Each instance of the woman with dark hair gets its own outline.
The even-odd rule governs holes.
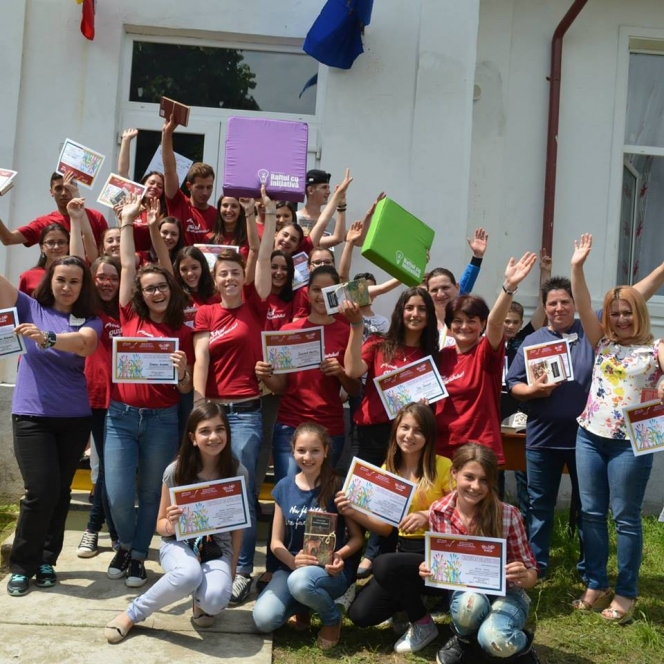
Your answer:
[[[99,249],[99,256],[110,256],[119,259],[120,251],[120,229],[116,227],[112,227],[104,230],[102,234]]]
[[[482,298],[466,294],[447,303],[445,324],[455,342],[454,346],[446,346],[440,351],[439,371],[450,396],[434,404],[437,428],[437,454],[451,458],[456,447],[470,441],[477,442],[494,450],[500,463],[504,463],[500,425],[500,397],[505,353],[504,334],[504,321],[518,286],[529,273],[538,258],[535,253],[527,252],[518,262],[511,258],[505,270],[505,279],[500,293],[491,311]]]
[[[105,637],[111,644],[122,641],[135,623],[144,621],[155,611],[193,594],[192,620],[197,627],[211,627],[215,618],[228,604],[233,576],[239,553],[242,530],[220,533],[204,538],[200,544],[195,540],[176,541],[175,526],[184,510],[171,502],[169,489],[203,482],[212,482],[247,474],[231,454],[231,431],[225,411],[220,404],[206,403],[193,410],[189,418],[178,456],[164,471],[156,530],[163,537],[159,553],[160,563],[165,573],[146,593],[136,598],[125,611],[114,618],[105,628]]]
[[[158,265],[146,265],[136,272],[132,223],[138,214],[140,202],[130,195],[121,213],[121,278],[119,295],[120,319],[123,337],[174,338],[179,339],[179,349],[169,356],[177,371],[178,385],[169,384],[115,383],[106,419],[105,476],[112,517],[119,537],[119,548],[107,571],[108,578],[117,579],[127,576],[126,586],[140,588],[147,580],[144,564],[153,532],[159,504],[162,474],[178,448],[178,406],[181,395],[192,390],[193,347],[191,329],[184,324],[185,296],[169,271]],[[138,511],[134,508],[136,493],[138,497]],[[138,491],[135,485],[138,470]]]
[[[239,199],[222,195],[217,202],[217,219],[212,231],[211,244],[234,246],[246,261],[249,250],[247,231],[247,209],[241,203]],[[252,206],[248,206],[251,217],[255,216],[252,200]]]
[[[56,584],[55,566],[63,544],[65,524],[70,502],[70,486],[80,458],[87,444],[91,428],[91,412],[87,396],[84,370],[85,358],[94,352],[101,333],[101,321],[96,317],[97,299],[91,276],[84,261],[77,257],[69,256],[54,259],[31,299],[0,275],[0,308],[17,307],[19,323],[15,333],[24,337],[27,351],[20,360],[12,404],[12,418],[15,456],[25,484],[10,560],[11,575],[7,590],[10,595],[19,596],[28,592],[30,578],[35,574],[37,587],[48,588]]]
[[[136,252],[141,266],[150,263],[157,263],[167,269],[171,268],[177,254],[184,245],[184,239],[180,223],[177,218],[170,216],[160,218],[156,200],[148,202],[147,213],[147,220],[151,243],[149,250]]]
[[[191,246],[181,248],[177,254],[173,266],[175,279],[189,299],[189,305],[185,310],[185,318],[186,324],[193,328],[196,313],[198,309],[205,304],[213,304],[220,301],[219,295],[216,291],[207,260],[199,248]]]
[[[98,534],[105,520],[114,548],[117,542],[117,535],[112,521],[105,483],[104,443],[106,414],[109,406],[112,387],[111,370],[112,338],[121,334],[118,297],[119,291],[121,267],[119,260],[109,256],[99,256],[92,265],[90,269],[99,298],[99,307],[97,313],[102,323],[102,331],[97,348],[93,354],[86,359],[85,370],[88,395],[92,412],[92,437],[99,462],[92,507],[90,511],[87,525],[77,549],[77,557],[86,558],[95,556],[98,552]]]
[[[39,243],[40,253],[37,264],[32,268],[24,272],[19,275],[18,290],[26,294],[31,296],[46,273],[47,270],[55,260],[63,256],[69,255],[69,251],[70,235],[64,227],[57,223],[52,223],[42,229],[40,236]]]
[[[354,415],[357,434],[357,449],[353,449],[354,455],[379,467],[384,463],[391,430],[391,422],[375,386],[374,378],[431,355],[434,362],[438,362],[438,332],[434,304],[428,292],[423,287],[412,287],[401,293],[393,312],[387,335],[372,335],[363,345],[364,320],[360,309],[355,303],[347,303],[341,309],[350,322],[350,336],[344,364],[349,375],[357,379],[366,374],[365,390],[359,406]],[[373,560],[379,553],[393,550],[395,545],[394,537],[390,540],[381,540],[374,534],[370,539],[362,561],[358,569],[358,579],[370,575]]]

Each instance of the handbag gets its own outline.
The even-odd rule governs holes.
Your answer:
[[[212,560],[223,558],[223,552],[221,548],[211,535],[206,536],[200,536],[194,539],[190,539],[186,540],[187,545],[190,547],[201,564]]]

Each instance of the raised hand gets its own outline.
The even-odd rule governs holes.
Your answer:
[[[271,214],[276,213],[276,202],[272,201],[268,195],[265,184],[261,184],[261,197],[262,201],[266,214]]]
[[[146,199],[147,219],[148,225],[152,226],[158,223],[160,219],[161,213],[161,207],[160,202],[158,198],[153,198],[151,199]]]
[[[132,223],[139,213],[141,205],[141,199],[133,193],[129,193],[124,199],[124,204],[121,211],[121,215],[122,223]]]
[[[346,235],[346,242],[350,244],[358,245],[363,234],[364,230],[363,221],[354,221],[351,225]]]
[[[592,246],[592,235],[588,233],[584,233],[578,241],[574,240],[574,252],[571,261],[572,267],[582,267],[590,253]]]
[[[174,132],[178,125],[174,115],[171,115],[165,122],[162,129],[162,133],[166,133],[171,134]]]
[[[482,258],[486,252],[488,241],[488,233],[482,228],[477,228],[474,233],[473,239],[467,238],[468,244],[475,258]]]
[[[85,198],[72,198],[67,205],[67,211],[69,215],[72,219],[80,219],[84,214],[84,210]]]
[[[340,185],[335,188],[335,192],[340,198],[337,204],[345,203],[345,198],[347,190],[353,179],[350,175],[350,169],[346,167],[344,178]]]
[[[137,137],[138,133],[138,129],[134,128],[128,128],[123,130],[121,137],[121,141],[130,141]]]
[[[547,253],[545,249],[543,248],[540,253],[540,257],[539,264],[541,272],[545,272],[550,274],[552,270],[552,259]]]
[[[73,198],[79,198],[80,196],[77,184],[74,178],[74,172],[68,169],[65,173],[63,180],[63,185]]]
[[[243,208],[246,216],[250,216],[255,215],[255,211],[256,203],[253,198],[240,197],[238,200],[240,204]]]
[[[505,270],[505,287],[509,290],[514,290],[530,272],[537,260],[537,255],[532,252],[526,252],[517,262],[514,258],[510,258]]]

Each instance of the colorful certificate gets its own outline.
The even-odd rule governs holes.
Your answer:
[[[308,267],[308,255],[304,252],[300,252],[292,256],[294,267],[293,290],[298,289],[308,284],[310,275]]]
[[[293,373],[298,371],[318,368],[324,359],[324,327],[315,327],[301,330],[266,332],[261,332],[264,361],[271,364],[275,374]]]
[[[0,168],[0,196],[1,196],[8,192],[13,186],[13,179],[17,176],[17,172],[12,170]]]
[[[210,270],[213,270],[217,257],[222,250],[228,249],[239,253],[239,247],[231,245],[198,244],[194,244],[193,246],[199,249],[203,254],[207,261]]]
[[[64,175],[66,171],[73,171],[76,182],[88,188],[92,188],[100,170],[105,158],[103,155],[69,139],[66,139],[60,154],[56,171]]]
[[[564,338],[560,340],[524,347],[524,356],[528,385],[531,385],[542,376],[546,376],[546,383],[557,383],[567,381],[572,381],[574,377],[570,351],[570,339]]]
[[[237,477],[211,482],[206,482],[172,488],[169,489],[171,503],[183,508],[183,512],[175,526],[175,532],[177,540],[187,539],[250,527],[250,517],[244,476]]]
[[[113,337],[112,362],[113,373],[112,382],[116,383],[155,384],[178,384],[178,373],[169,356],[179,349],[179,338],[151,338]]]
[[[506,596],[506,540],[498,538],[475,537],[428,532],[425,535],[425,560],[432,574],[425,581],[426,586],[455,590],[468,590],[491,595]]]
[[[110,174],[97,200],[97,202],[108,207],[113,208],[114,206],[122,203],[127,195],[131,193],[136,195],[141,200],[145,194],[146,186],[132,181],[115,174]]]
[[[0,358],[5,358],[26,353],[25,341],[23,337],[15,334],[15,328],[19,323],[17,310],[14,306],[13,308],[0,309]]]
[[[392,526],[396,527],[407,514],[416,488],[415,484],[398,476],[355,457],[352,462],[343,487],[343,491],[355,509],[378,519]]]
[[[658,399],[629,407],[623,408],[626,426],[634,455],[638,456],[664,450],[664,404]]]
[[[389,418],[394,419],[401,408],[410,402],[417,402],[424,398],[433,403],[447,397],[448,393],[432,357],[428,356],[424,358],[408,364],[398,369],[374,378],[375,385]]]

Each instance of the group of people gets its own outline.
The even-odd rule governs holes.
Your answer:
[[[12,232],[0,221],[0,242],[40,246],[39,264],[21,276],[18,288],[0,276],[0,308],[16,307],[27,351],[20,359],[12,409],[15,453],[25,485],[10,563],[9,595],[22,596],[31,588],[55,586],[73,475],[91,434],[100,462],[89,523],[76,552],[83,558],[96,555],[104,521],[115,551],[106,575],[136,589],[147,583],[145,562],[155,529],[163,537],[159,557],[165,574],[105,628],[108,642],[121,642],[133,625],[178,599],[193,596],[192,619],[198,627],[208,627],[227,605],[243,603],[250,594],[256,547],[257,497],[270,453],[275,467],[274,510],[266,564],[253,614],[258,630],[269,632],[288,622],[297,629],[308,628],[312,611],[321,619],[317,644],[325,650],[339,643],[342,620],[337,600],[355,589],[355,579],[373,575],[350,604],[348,617],[362,628],[389,620],[401,633],[395,652],[418,652],[439,633],[421,597],[433,593],[450,608],[455,634],[438,653],[438,664],[454,664],[478,646],[490,657],[534,661],[533,635],[525,629],[529,602],[526,591],[547,574],[551,530],[561,474],[566,465],[581,507],[577,525],[583,543],[578,568],[588,587],[572,607],[580,611],[601,611],[606,621],[627,622],[634,612],[642,552],[641,510],[653,455],[633,455],[620,407],[640,403],[649,390],[661,388],[663,345],[651,335],[646,301],[664,282],[664,265],[634,287],[622,286],[607,292],[602,311],[594,313],[582,270],[593,242],[586,234],[574,246],[570,279],[550,276],[550,259],[541,258],[542,302],[523,331],[523,309],[512,297],[538,261],[533,252],[508,261],[494,305],[472,294],[489,236],[480,228],[469,241],[473,256],[459,283],[446,268],[431,269],[422,285],[402,290],[389,320],[351,302],[337,315],[327,314],[322,289],[350,279],[353,248],[362,244],[380,195],[362,220],[345,227],[349,171],[332,193],[325,171],[308,171],[305,209],[270,200],[264,189],[259,200],[222,196],[210,206],[215,171],[205,164],[193,164],[181,191],[171,142],[176,123],[170,118],[162,131],[164,173],[147,173],[143,200],[128,194],[116,210],[116,227],[85,205],[70,174],[53,174],[50,189],[58,210]],[[426,531],[507,539],[506,597],[443,591],[428,586],[423,535]],[[170,502],[170,487],[243,475],[249,497],[250,527],[198,541],[176,541],[173,530],[182,510]],[[409,513],[396,530],[354,508],[341,489],[339,466],[347,439],[344,402],[352,409],[352,454],[417,484]],[[113,383],[111,343],[114,337],[178,338],[178,350],[170,355],[178,384]],[[410,403],[390,422],[373,379],[430,355],[450,395],[434,404]],[[324,361],[315,369],[282,375],[262,356],[261,331],[324,328]],[[501,418],[516,407],[528,412],[522,512],[503,502]],[[569,341],[574,380],[561,383],[527,380],[523,347],[563,337]],[[320,567],[303,549],[304,526],[309,509],[338,513],[335,553],[331,563]],[[609,506],[617,526],[618,576],[614,595],[607,576]],[[294,289],[294,256],[304,253],[309,270],[308,285]],[[128,129],[123,135],[118,170],[128,176],[130,143],[137,131]],[[401,285],[394,279],[382,283],[364,272],[372,299]],[[223,245],[210,269],[206,255],[196,245]],[[342,252],[331,250],[346,239]]]

